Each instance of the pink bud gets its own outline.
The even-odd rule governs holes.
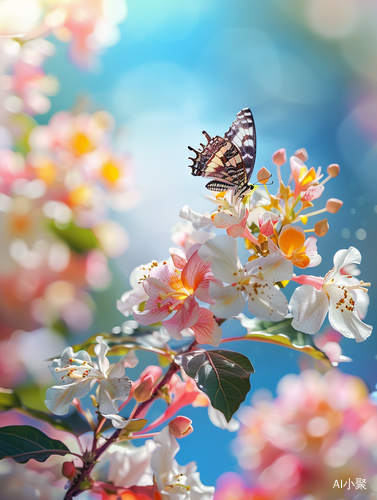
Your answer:
[[[155,383],[163,373],[163,369],[159,366],[154,365],[150,365],[144,369],[140,376],[140,381],[144,380],[146,376],[150,375],[154,378],[153,379]]]
[[[306,162],[308,159],[308,154],[305,148],[300,148],[302,149],[297,150],[294,154],[295,157],[299,158],[302,162]]]
[[[179,269],[183,269],[185,266],[187,262],[184,254],[181,250],[174,248],[170,248],[169,251],[173,261],[174,266]]]
[[[327,167],[327,171],[328,175],[334,178],[338,176],[340,171],[340,168],[338,164],[332,164]]]
[[[286,163],[287,159],[286,152],[285,148],[283,148],[278,150],[273,154],[272,159],[273,163],[278,166],[280,166]]]
[[[76,473],[76,469],[73,462],[64,462],[62,465],[62,475],[68,479],[71,480],[75,477]]]
[[[314,227],[315,233],[317,236],[321,237],[325,235],[328,231],[329,227],[328,220],[326,219],[317,222]]]
[[[258,214],[258,223],[260,231],[264,236],[269,237],[273,235],[274,233],[274,225],[280,220],[279,216],[271,212],[264,212],[262,215]]]
[[[168,427],[169,425],[169,430],[170,434],[179,439],[188,435],[192,432],[193,432],[193,428],[191,424],[192,422],[189,418],[182,416],[178,416],[169,422]]]
[[[328,200],[326,204],[326,208],[328,212],[334,214],[338,212],[341,207],[342,207],[343,203],[341,200],[333,198],[332,198]]]
[[[154,379],[152,375],[146,375],[138,386],[135,388],[134,393],[134,397],[136,401],[140,403],[149,400],[153,392],[154,388]]]
[[[301,199],[305,201],[310,202],[315,199],[318,199],[322,194],[324,190],[325,189],[323,185],[319,184],[317,185],[309,186],[309,187],[305,192]]]

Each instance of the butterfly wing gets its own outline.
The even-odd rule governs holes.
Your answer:
[[[256,150],[256,146],[255,127],[251,111],[246,107],[236,115],[236,119],[224,136],[224,138],[217,136],[211,138],[205,131],[203,133],[207,140],[207,145],[201,144],[201,150],[196,150],[190,147],[188,148],[195,153],[195,157],[190,158],[193,163],[190,167],[192,170],[192,175],[212,178],[214,180],[207,183],[206,187],[213,191],[223,191],[234,187],[236,195],[241,195],[248,190],[253,189],[254,186],[248,183],[254,167]]]
[[[237,147],[241,154],[242,160],[246,171],[247,181],[249,181],[254,168],[256,155],[256,137],[255,126],[253,116],[249,108],[245,108],[236,114],[236,119],[224,136],[226,140],[230,141]]]

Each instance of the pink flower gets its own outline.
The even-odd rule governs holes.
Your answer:
[[[313,185],[309,187],[301,198],[301,200],[309,202],[319,198],[322,194],[324,190],[324,186],[319,184],[320,185]]]
[[[163,325],[172,337],[178,340],[182,338],[181,332],[187,329],[194,335],[199,343],[218,346],[221,338],[221,330],[216,322],[212,313],[207,309],[199,306],[196,299],[211,304],[215,304],[209,293],[209,285],[211,281],[216,281],[210,269],[211,264],[203,261],[198,255],[199,245],[193,245],[187,253],[187,262],[185,263],[181,254],[173,255],[173,261],[177,266],[166,265],[156,267],[152,269],[147,279],[142,283],[148,298],[143,312],[134,312],[135,319],[141,324],[147,325],[161,321]],[[169,319],[165,319],[173,313],[175,314]],[[184,265],[182,269],[175,267]]]
[[[295,183],[294,197],[297,198],[301,192],[305,192],[310,186],[317,185],[322,176],[320,166],[317,171],[317,173],[313,167],[308,170],[305,164],[297,157],[294,156],[290,158],[291,173]]]
[[[280,219],[280,216],[272,212],[267,211],[262,214],[258,214],[258,223],[260,231],[264,236],[269,237],[273,235],[274,233],[274,227]]]

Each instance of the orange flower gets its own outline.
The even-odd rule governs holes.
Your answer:
[[[318,256],[316,246],[316,239],[313,237],[309,237],[306,241],[304,230],[301,228],[288,224],[283,227],[278,238],[278,244],[280,249],[286,258],[292,262],[296,266],[300,268],[305,268],[311,265],[316,265]]]

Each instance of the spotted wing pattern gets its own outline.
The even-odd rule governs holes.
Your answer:
[[[203,133],[207,141],[207,145],[200,144],[202,149],[196,150],[190,147],[188,148],[196,154],[195,158],[190,158],[194,163],[190,166],[192,170],[192,175],[213,178],[206,186],[209,190],[220,192],[231,188],[235,188],[235,194],[242,195],[245,191],[253,189],[254,185],[248,183],[255,163],[255,128],[253,118],[250,110],[246,108],[237,114],[237,117],[230,128],[225,134],[224,138],[217,136],[211,138],[205,131]]]

